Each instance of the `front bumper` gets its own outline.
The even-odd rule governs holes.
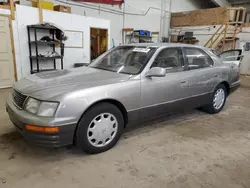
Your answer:
[[[48,133],[36,132],[30,131],[25,129],[25,125],[28,124],[39,126],[43,126],[44,125],[39,125],[39,122],[45,120],[41,120],[35,121],[28,112],[22,112],[25,110],[20,110],[9,100],[6,105],[6,111],[8,112],[10,120],[12,121],[15,126],[17,130],[24,138],[24,139],[33,144],[45,147],[59,147],[73,144],[74,137],[74,133],[76,128],[76,123],[71,123],[56,125],[56,121],[53,126],[58,126],[59,128],[59,132],[57,133]],[[49,124],[46,126],[50,126]],[[37,118],[39,117],[34,117]]]

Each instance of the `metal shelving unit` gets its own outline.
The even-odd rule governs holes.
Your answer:
[[[151,34],[150,36],[146,35],[141,35],[137,33],[138,29],[137,31],[132,28],[124,28],[123,31],[123,41],[124,45],[126,43],[130,44],[128,43],[151,43],[153,42],[153,38],[157,38],[157,41],[159,41],[159,32],[150,32]]]
[[[52,26],[38,25],[29,25],[28,27],[27,25],[28,33],[29,52],[30,58],[30,65],[31,71],[30,69],[31,74],[46,71],[55,70],[57,69],[56,64],[56,59],[60,59],[61,61],[61,67],[59,68],[63,69],[63,63],[64,49],[64,45],[62,41],[62,34],[60,31],[60,39],[59,41],[55,41],[56,30],[58,30],[58,28]],[[58,56],[48,57],[39,55],[39,46],[42,46],[40,45],[45,45],[52,46],[53,53],[55,50],[56,45],[59,45],[60,47],[61,54]],[[37,35],[38,32],[42,30],[46,30],[49,31],[50,36],[52,36],[52,41],[42,41],[38,40]],[[40,65],[42,62],[40,61],[44,61],[47,60],[52,60],[53,62],[53,69],[42,69]],[[31,41],[31,35],[32,31],[34,34],[34,41]],[[33,46],[35,49],[35,55],[32,54],[32,50]],[[33,61],[37,62],[36,63],[36,68],[33,67]]]

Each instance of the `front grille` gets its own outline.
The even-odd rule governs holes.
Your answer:
[[[27,96],[22,94],[18,91],[14,89],[13,90],[12,95],[14,102],[16,105],[17,106],[20,108],[23,108],[24,103],[27,97]]]

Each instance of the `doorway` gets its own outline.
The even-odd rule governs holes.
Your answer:
[[[107,29],[95,28],[90,28],[90,47],[91,57],[91,61],[95,59],[102,54],[108,50],[108,31]]]
[[[0,16],[0,63],[0,88],[5,88],[12,87],[13,84],[15,80],[14,77],[14,64],[12,39],[11,30],[11,20],[9,16],[1,15]]]

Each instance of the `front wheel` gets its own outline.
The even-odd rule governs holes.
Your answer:
[[[224,84],[221,84],[217,86],[213,94],[210,104],[204,107],[204,110],[208,112],[208,113],[215,114],[220,112],[223,108],[225,104],[227,97],[227,92],[226,88]]]
[[[124,127],[124,121],[123,116],[121,112],[115,105],[108,103],[100,103],[90,108],[83,116],[78,124],[78,127],[76,133],[76,142],[77,146],[87,153],[94,154],[103,152],[113,147],[118,141],[123,131]]]

